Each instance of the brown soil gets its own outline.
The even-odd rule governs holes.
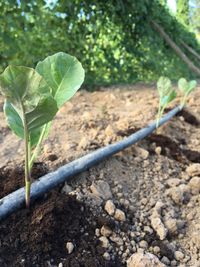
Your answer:
[[[116,261],[110,262],[105,261],[102,257],[104,251],[98,239],[94,237],[95,228],[101,226],[99,223],[100,218],[96,218],[92,216],[88,208],[73,198],[60,194],[58,190],[55,190],[44,199],[39,201],[33,206],[29,212],[25,210],[21,211],[16,214],[11,216],[7,221],[0,226],[0,230],[2,238],[0,252],[1,257],[0,262],[2,267],[5,266],[57,266],[61,261],[66,267],[103,266],[124,266]],[[69,241],[76,244],[75,251],[72,255],[67,255],[66,243]]]
[[[0,170],[0,178],[1,182],[0,187],[0,198],[2,198],[6,195],[24,186],[24,182],[23,180],[24,174],[24,170],[23,163],[20,163],[22,164],[18,166],[14,166],[13,168],[2,167]],[[34,180],[48,173],[48,169],[45,163],[39,162],[36,163],[35,162],[32,170],[32,179]]]
[[[191,96],[188,107],[156,132],[136,145],[131,147],[72,179],[67,185],[61,185],[57,188],[32,204],[30,211],[23,209],[19,211],[0,223],[0,266],[40,266],[101,267],[106,266],[125,267],[127,259],[135,252],[149,252],[155,255],[167,266],[200,266],[200,228],[199,224],[200,214],[200,196],[197,184],[194,189],[192,183],[193,176],[200,177],[200,172],[194,175],[188,171],[188,167],[200,162],[200,130],[199,126],[200,104],[200,92],[198,91]],[[101,147],[119,140],[133,133],[155,119],[157,103],[156,91],[152,88],[136,86],[128,88],[113,88],[92,93],[81,91],[68,103],[59,112],[55,120],[49,137],[43,147],[43,152],[34,167],[32,177],[35,179],[82,155]],[[0,141],[1,145],[0,158],[0,198],[17,189],[23,185],[23,142],[14,136],[6,125],[3,114],[1,109],[0,116]],[[108,215],[104,208],[107,199],[111,199],[117,208],[124,212],[125,220],[118,219],[113,215]],[[155,211],[161,220],[166,231],[164,238],[160,238],[159,233],[153,226],[152,221]],[[107,185],[107,191],[103,192],[98,191],[98,186],[102,183]],[[70,254],[66,246],[69,241],[73,244],[73,249]],[[102,228],[108,228],[110,232],[108,236],[103,232]]]

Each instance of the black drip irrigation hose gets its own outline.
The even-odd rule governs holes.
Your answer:
[[[82,172],[99,163],[109,157],[123,150],[150,135],[156,128],[156,122],[153,122],[146,127],[127,137],[120,141],[102,148],[90,153],[59,168],[55,171],[45,175],[40,178],[32,183],[31,190],[31,202],[54,188],[60,184],[68,180],[72,177]],[[25,200],[25,187],[17,190],[1,199],[0,200],[0,220],[5,218],[19,209],[24,206]],[[182,109],[179,105],[160,119],[158,126],[159,127],[168,121]]]

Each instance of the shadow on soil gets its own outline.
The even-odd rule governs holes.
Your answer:
[[[145,139],[149,144],[154,143],[158,146],[161,147],[161,154],[184,164],[188,162],[199,163],[200,163],[200,153],[197,151],[187,149],[183,149],[179,146],[181,145],[187,145],[186,140],[183,139],[179,140],[179,143],[174,141],[170,138],[166,136],[152,133],[149,137],[145,138]],[[186,122],[196,127],[200,125],[200,123],[196,117],[188,111],[187,110],[183,110],[176,115],[177,116],[183,116],[185,121]],[[141,129],[139,128],[131,128],[124,131],[118,131],[118,135],[123,137],[128,136],[134,133],[139,130]],[[148,151],[152,154],[155,154],[155,152],[152,148]]]

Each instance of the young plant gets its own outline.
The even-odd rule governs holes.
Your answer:
[[[178,82],[178,87],[181,92],[182,92],[183,96],[181,102],[181,107],[182,109],[185,105],[188,99],[189,94],[196,88],[197,84],[198,83],[194,80],[188,82],[185,78],[180,78]]]
[[[169,104],[171,102],[176,98],[176,93],[172,86],[170,79],[166,77],[160,77],[157,83],[157,88],[159,95],[159,107],[157,117],[157,126],[158,128],[160,119],[162,116],[165,109]]]
[[[80,87],[84,80],[84,70],[80,62],[74,57],[62,52],[59,52],[38,63],[35,69],[22,66],[8,66],[0,76],[0,91],[5,96],[4,111],[8,124],[12,131],[19,137],[24,139],[25,151],[25,197],[27,209],[30,205],[31,173],[32,166],[40,151],[41,144],[45,137],[47,137],[52,121],[60,107],[73,96]]]

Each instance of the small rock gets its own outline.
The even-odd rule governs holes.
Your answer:
[[[112,234],[112,230],[108,227],[106,226],[102,226],[101,230],[100,231],[103,236],[108,237]]]
[[[162,263],[166,265],[170,265],[170,260],[165,256],[163,256],[161,260]]]
[[[113,214],[114,216],[115,210],[116,209],[114,204],[112,200],[107,200],[104,208],[107,213],[112,216]]]
[[[122,250],[123,250],[123,246],[124,242],[123,239],[118,236],[114,235],[113,234],[110,238],[111,241],[115,243],[119,246],[122,246]]]
[[[136,237],[136,232],[132,231],[131,230],[130,235],[133,239],[134,238]]]
[[[153,234],[153,229],[152,228],[148,226],[144,226],[144,231],[150,234]]]
[[[191,191],[192,194],[195,195],[199,194],[200,190],[200,177],[195,176],[189,181],[188,186],[190,187]]]
[[[177,229],[180,230],[185,228],[186,224],[187,223],[183,220],[177,220]]]
[[[157,201],[154,208],[153,213],[154,218],[156,216],[160,216],[163,208],[164,208],[165,205],[164,204],[162,201]]]
[[[100,231],[97,227],[95,230],[95,234],[98,238],[100,235]]]
[[[115,219],[119,221],[125,221],[126,219],[125,213],[121,210],[120,209],[116,209],[114,216]]]
[[[141,202],[143,205],[147,205],[148,201],[148,199],[147,198],[143,198],[142,197]]]
[[[146,251],[142,248],[137,248],[137,253],[139,253],[144,254],[145,252]]]
[[[108,261],[111,259],[110,254],[107,252],[106,251],[103,255],[104,259]]]
[[[184,256],[184,254],[180,251],[175,251],[174,255],[175,259],[179,261],[183,260]]]
[[[156,246],[153,247],[153,252],[156,254],[160,253],[160,247]]]
[[[186,171],[189,176],[191,177],[200,175],[200,164],[198,163],[195,163],[191,164],[191,165],[187,167]]]
[[[184,200],[184,195],[182,190],[178,187],[174,187],[170,188],[170,189],[166,191],[166,194],[171,197],[172,200],[177,204],[182,204]]]
[[[130,206],[130,202],[126,199],[124,199],[124,201],[123,205],[127,208]]]
[[[155,153],[158,155],[160,155],[162,151],[162,148],[159,146],[155,148]]]
[[[193,210],[191,211],[187,214],[186,218],[191,221],[193,220],[196,214],[196,212],[197,211]]]
[[[166,194],[170,196],[175,203],[179,205],[183,204],[184,202],[189,200],[191,196],[190,193],[190,188],[189,186],[185,184],[183,184],[179,185],[180,186],[170,188],[166,193]]]
[[[72,187],[70,186],[66,183],[65,183],[64,187],[62,189],[62,193],[68,194],[73,191]]]
[[[160,240],[164,240],[167,235],[168,231],[165,227],[160,218],[158,217],[152,217],[151,220],[151,224],[153,228],[156,232],[160,239]]]
[[[91,186],[90,187],[92,193],[96,196],[101,198],[105,200],[111,199],[112,197],[112,195],[109,184],[107,182],[100,180],[99,181],[93,182]]]
[[[139,247],[142,248],[147,249],[148,247],[148,243],[144,240],[143,240],[139,242]]]
[[[187,173],[183,171],[182,173],[181,171],[180,178],[183,182],[184,181],[189,181],[190,177]]]
[[[146,150],[140,147],[136,146],[133,148],[133,155],[144,160],[148,158],[149,156],[149,152]]]
[[[141,253],[134,253],[127,261],[127,267],[165,267],[165,265],[159,261],[159,259],[154,255],[150,253],[145,253],[147,254]]]
[[[74,246],[72,242],[67,242],[66,247],[66,248],[68,252],[68,254],[71,254],[73,252],[74,248]]]
[[[179,185],[181,182],[181,180],[177,178],[171,178],[167,180],[167,184],[171,187],[175,187]]]
[[[100,197],[96,195],[95,195],[92,193],[88,191],[85,193],[85,195],[91,203],[92,205],[93,206],[100,207],[102,204],[103,203],[103,199]]]
[[[133,240],[130,241],[132,242],[130,242],[132,246],[135,246],[136,244],[137,243]]]
[[[176,260],[172,260],[170,264],[170,267],[176,267],[177,265],[177,261]]]
[[[109,247],[109,240],[106,238],[108,237],[102,236],[98,239],[101,241],[102,245],[102,247],[107,248]]]
[[[176,219],[172,218],[169,218],[165,220],[164,223],[164,224],[168,230],[171,234],[175,234],[177,231],[177,223]]]

